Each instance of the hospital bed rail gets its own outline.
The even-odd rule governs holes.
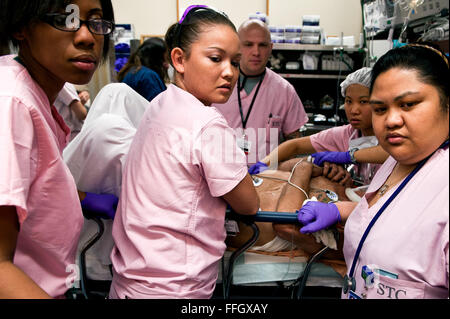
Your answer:
[[[254,245],[259,236],[260,232],[256,222],[271,222],[289,224],[298,224],[297,213],[283,212],[258,211],[256,215],[241,215],[234,212],[229,208],[227,208],[226,219],[240,221],[249,226],[253,232],[251,238],[240,247],[232,253],[228,262],[228,268],[224,264],[224,258],[222,258],[222,279],[223,299],[230,299],[230,291],[233,280],[233,271],[236,260],[245,252]],[[73,292],[83,299],[102,299],[106,297],[109,291],[109,287],[104,287],[103,283],[99,284],[98,280],[92,280],[88,278],[86,259],[86,252],[97,242],[98,242],[104,233],[105,229],[102,219],[88,212],[83,211],[84,217],[93,221],[97,226],[97,232],[86,242],[81,250],[79,257],[80,271],[80,288]],[[309,258],[304,269],[293,283],[288,286],[292,289],[291,299],[301,299],[314,263],[316,263],[330,248],[325,246]],[[338,232],[334,232],[337,241]]]
[[[80,270],[79,274],[80,283],[79,288],[72,288],[68,294],[65,294],[71,299],[103,299],[108,295],[109,291],[110,281],[93,280],[88,278],[86,256],[88,250],[101,239],[105,231],[105,226],[103,222],[103,218],[98,217],[95,213],[83,210],[83,215],[85,219],[93,221],[97,227],[96,233],[92,235],[89,239],[83,246],[79,254],[78,259]]]
[[[297,213],[284,212],[259,211],[254,215],[241,215],[234,212],[229,208],[227,208],[226,215],[226,219],[240,221],[244,223],[252,229],[253,233],[250,239],[232,253],[228,263],[228,267],[225,267],[223,257],[222,260],[222,273],[223,295],[224,299],[230,299],[230,290],[233,279],[233,272],[234,264],[239,256],[240,256],[247,250],[252,247],[259,237],[259,229],[255,222],[269,222],[289,224],[299,224]],[[311,272],[313,264],[317,262],[330,248],[326,246],[318,251],[309,258],[305,267],[304,271],[300,273],[298,278],[290,286],[292,289],[291,299],[302,299],[304,290],[306,286],[308,278]],[[339,238],[339,233],[336,231],[332,231],[337,242]]]

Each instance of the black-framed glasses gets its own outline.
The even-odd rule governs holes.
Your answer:
[[[86,25],[91,33],[99,35],[108,35],[114,30],[115,26],[113,22],[106,20],[98,18],[91,19],[87,20],[83,20],[77,17],[71,17],[71,15],[66,14],[54,13],[50,13],[41,17],[42,21],[61,31],[70,32],[77,32],[81,27],[84,23]]]

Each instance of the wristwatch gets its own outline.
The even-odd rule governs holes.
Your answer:
[[[357,148],[353,148],[349,150],[349,153],[351,161],[353,164],[357,164],[357,162],[354,156],[354,153],[360,149]]]

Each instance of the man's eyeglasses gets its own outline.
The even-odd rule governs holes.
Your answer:
[[[114,23],[110,21],[97,18],[86,20],[82,20],[76,17],[70,19],[68,14],[51,13],[43,16],[41,20],[59,30],[69,32],[77,32],[81,27],[84,23],[86,25],[91,33],[99,35],[108,35],[113,31],[115,27]]]

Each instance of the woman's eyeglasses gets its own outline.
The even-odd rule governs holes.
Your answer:
[[[59,30],[69,32],[77,32],[81,27],[84,23],[86,25],[91,33],[99,35],[107,35],[111,33],[115,28],[115,24],[110,21],[97,18],[86,20],[82,20],[76,17],[67,14],[51,13],[43,16],[41,19],[44,22]]]

